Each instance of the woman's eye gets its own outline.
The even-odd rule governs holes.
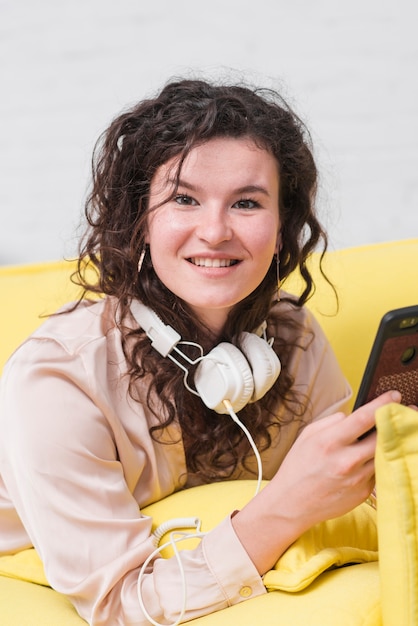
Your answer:
[[[183,194],[179,194],[175,196],[175,202],[183,206],[193,206],[197,204],[195,200],[191,197],[187,195]]]
[[[260,205],[257,201],[249,199],[240,199],[240,200],[236,202],[233,206],[235,207],[233,208],[246,209],[251,209],[258,208]]]

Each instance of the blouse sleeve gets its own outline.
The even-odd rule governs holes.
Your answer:
[[[52,587],[69,597],[88,624],[135,626],[149,624],[140,607],[137,585],[140,567],[154,549],[151,533],[152,520],[140,513],[138,505],[127,484],[112,430],[104,416],[103,407],[106,403],[106,390],[95,391],[93,381],[99,374],[86,368],[82,352],[70,354],[57,340],[32,339],[21,347],[3,373],[0,419],[0,470],[10,496],[30,538],[44,564],[46,575]],[[258,573],[235,534],[228,518],[208,533],[194,550],[181,552],[187,590],[187,604],[184,622],[266,592]],[[182,581],[177,561],[173,559],[156,558],[147,569],[141,585],[141,593],[145,607],[154,620],[169,624],[177,619],[181,609]],[[139,463],[138,473],[148,469]]]

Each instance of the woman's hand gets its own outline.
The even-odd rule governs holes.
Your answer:
[[[289,491],[286,509],[288,515],[292,517],[301,514],[300,506],[303,505],[303,514],[309,522],[309,527],[318,522],[344,514],[366,499],[374,487],[374,457],[376,441],[375,431],[370,432],[375,424],[375,412],[377,408],[391,402],[399,402],[402,396],[397,392],[388,392],[358,409],[349,416],[338,413],[308,425],[296,441],[273,480]],[[361,437],[369,432],[366,438]]]
[[[250,503],[234,516],[232,522],[238,536],[261,574],[270,569],[285,550],[305,531],[316,523],[342,515],[361,503],[368,497],[374,486],[374,459],[376,435],[373,431],[361,438],[375,426],[375,409],[391,402],[400,402],[400,392],[387,392],[349,415],[338,413],[322,419],[307,426],[296,441],[273,479]]]

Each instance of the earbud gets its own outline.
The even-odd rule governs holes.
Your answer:
[[[273,385],[281,371],[280,361],[275,352],[265,339],[254,333],[242,332],[239,339],[243,352],[235,346],[226,342],[222,342],[205,355],[193,362],[177,348],[182,338],[172,327],[164,324],[154,311],[135,299],[131,304],[131,311],[137,321],[147,334],[153,346],[162,356],[170,358],[187,373],[187,369],[177,361],[171,353],[175,351],[191,364],[198,363],[194,377],[194,383],[197,393],[207,407],[221,414],[229,413],[224,402],[229,401],[234,411],[238,413],[247,403],[258,401]]]

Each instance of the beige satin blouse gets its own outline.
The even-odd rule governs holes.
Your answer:
[[[165,441],[173,441],[172,445],[163,445],[150,437],[149,429],[156,421],[145,402],[146,388],[144,380],[138,386],[138,403],[128,395],[128,381],[120,334],[115,325],[112,299],[105,299],[93,304],[84,304],[71,313],[50,318],[13,355],[5,368],[1,383],[0,408],[0,554],[10,554],[34,545],[43,561],[47,577],[54,588],[69,597],[82,617],[90,624],[105,626],[142,626],[149,623],[141,610],[137,593],[137,579],[141,565],[154,548],[150,534],[152,520],[141,515],[140,508],[185,487],[188,480],[184,451],[178,425],[172,424],[165,433]],[[266,592],[261,579],[234,532],[229,517],[207,534],[196,549],[182,552],[188,595],[186,621]],[[309,421],[344,408],[351,393],[320,327],[309,312],[303,310],[298,314],[306,329],[305,349],[295,349],[290,365],[296,388],[310,398]],[[155,621],[170,623],[177,619],[181,602],[181,578],[176,560],[159,558],[148,568],[142,586],[143,601]],[[273,476],[298,434],[300,423],[292,421],[283,427],[270,448],[262,454],[265,479]],[[244,587],[251,589],[251,595],[243,598],[239,592]]]

